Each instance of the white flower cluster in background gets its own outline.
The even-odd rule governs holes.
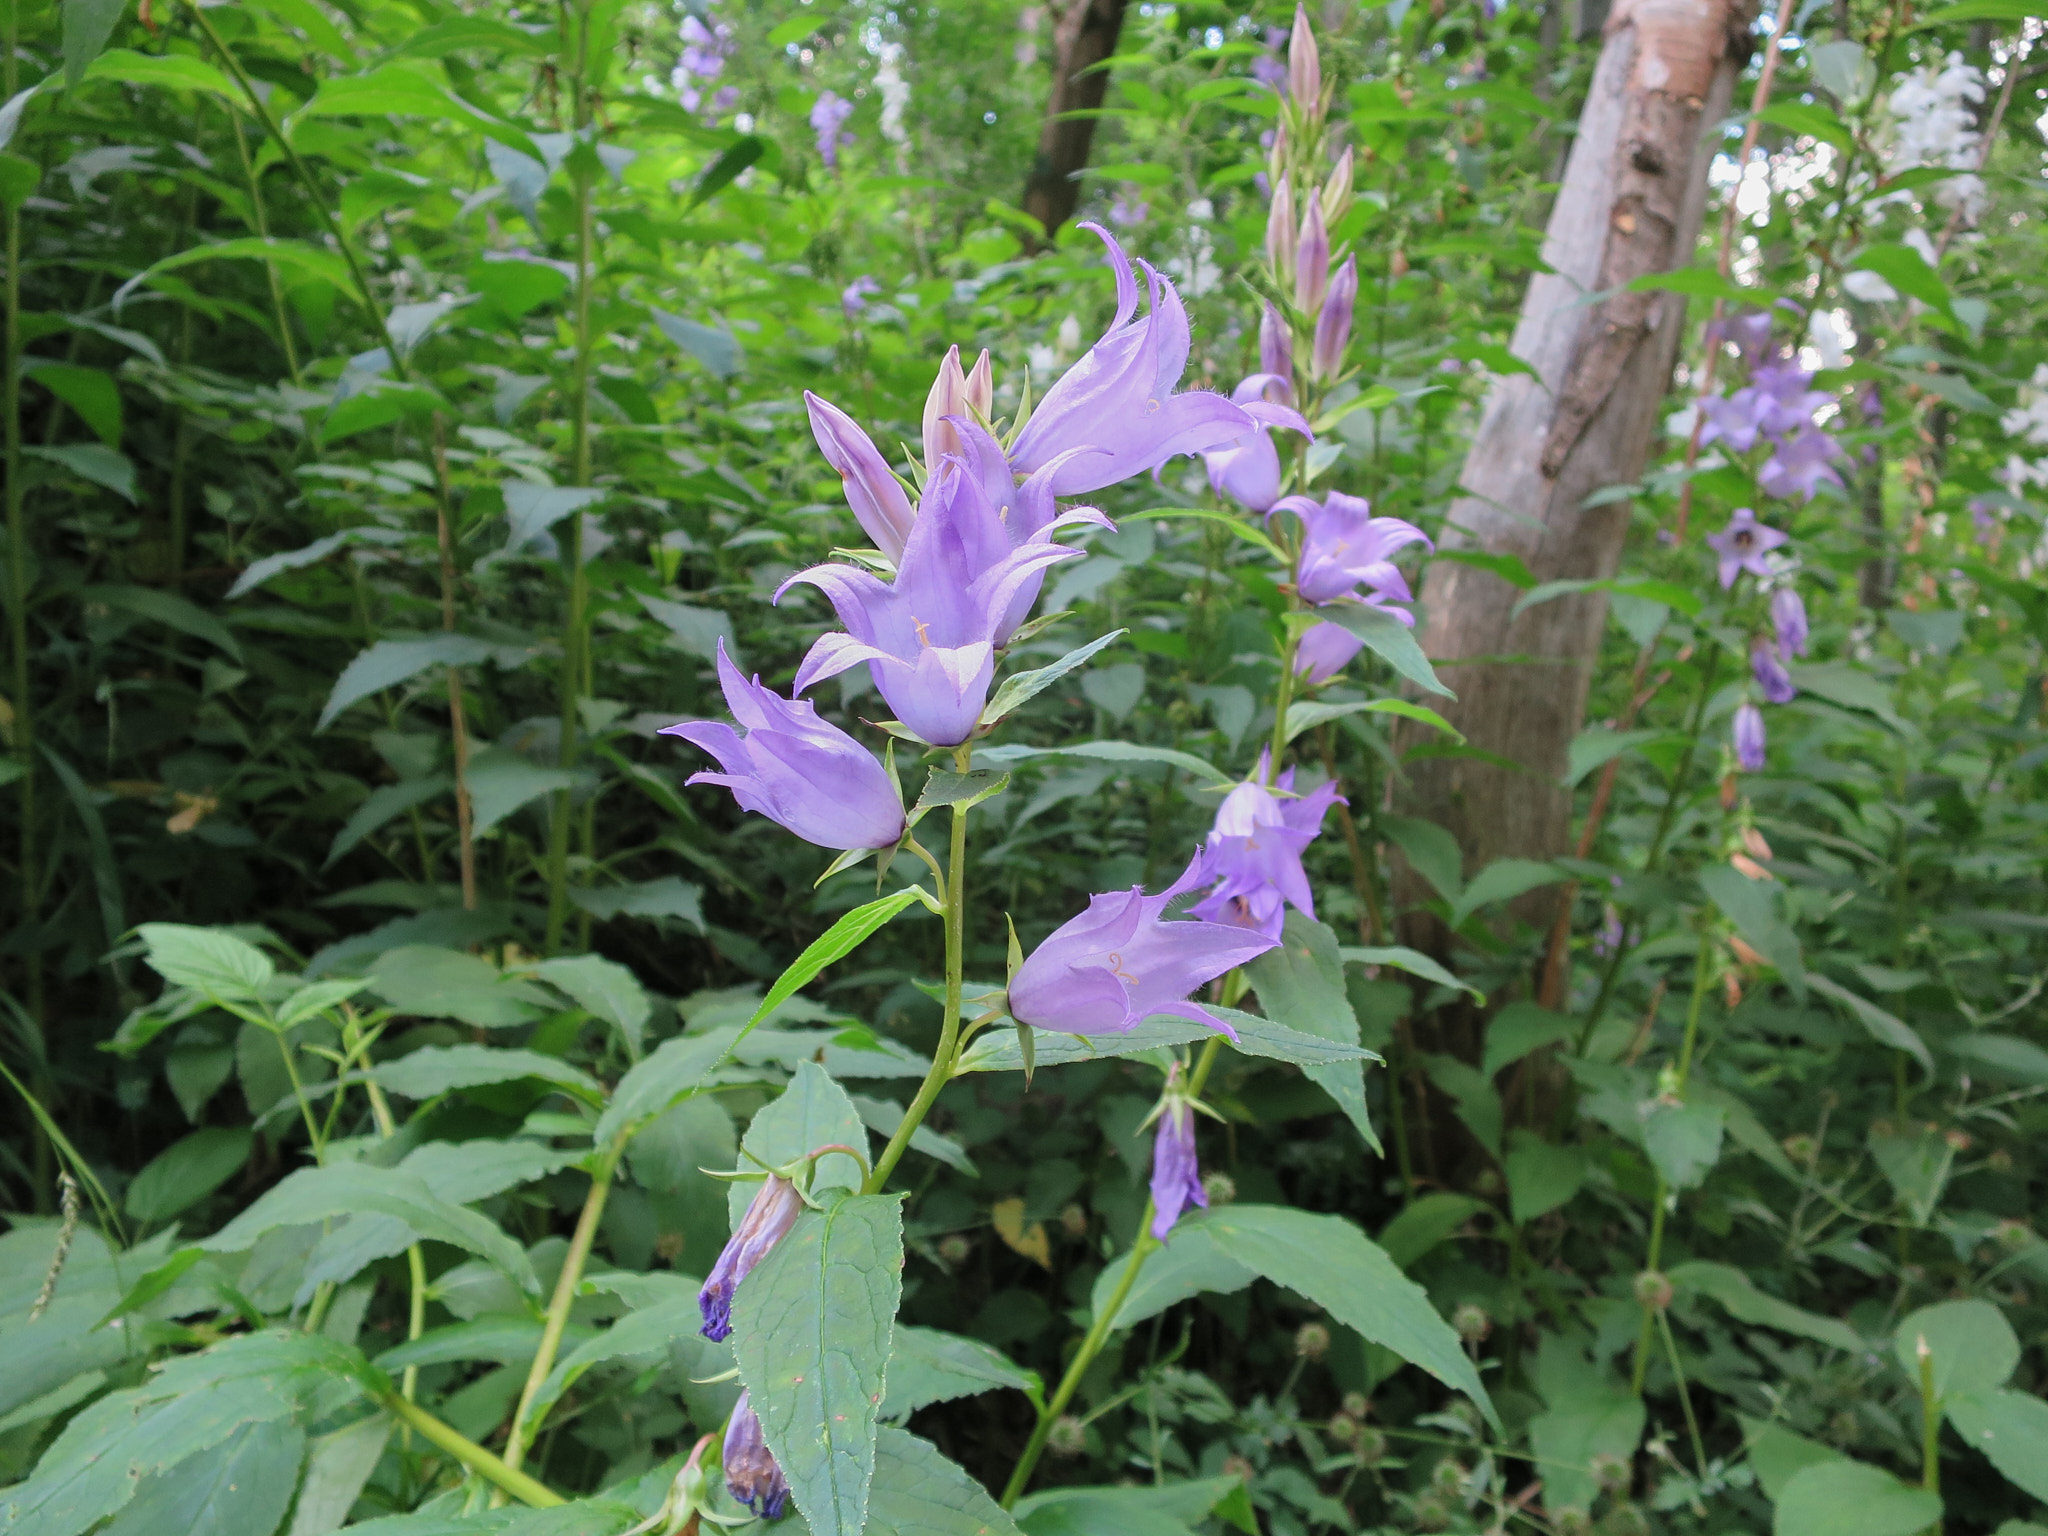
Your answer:
[[[910,85],[901,72],[901,63],[904,50],[901,43],[882,44],[877,51],[876,87],[882,99],[880,130],[885,140],[899,147],[905,146],[909,140],[904,118],[912,95]]]
[[[1900,77],[1889,98],[1888,107],[1892,122],[1892,144],[1886,167],[1891,174],[1920,167],[1941,167],[1964,172],[1934,185],[1931,199],[1942,207],[1959,212],[1966,223],[1973,224],[1981,217],[1989,199],[1982,179],[1974,173],[1981,153],[1981,135],[1976,125],[1974,107],[1985,99],[1985,80],[1980,70],[1963,62],[1961,53],[1950,53],[1944,63],[1927,65]]]
[[[2035,449],[2048,449],[2048,363],[2035,367],[2030,385],[2020,387],[2017,406],[2003,414],[2000,424],[2006,433]],[[2009,454],[2004,476],[2008,490],[2018,495],[2026,485],[2048,486],[2048,454],[2030,460],[2015,451]]]

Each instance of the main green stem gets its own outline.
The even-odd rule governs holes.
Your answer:
[[[20,205],[12,204],[5,213],[5,321],[4,356],[0,356],[0,415],[4,415],[5,513],[8,554],[8,626],[11,666],[12,743],[21,769],[18,781],[18,865],[21,901],[19,922],[30,935],[23,954],[29,1010],[40,1030],[43,1024],[39,883],[36,862],[36,801],[35,714],[30,692],[30,660],[28,636],[29,547],[23,478],[20,387],[22,223]],[[5,47],[5,99],[11,100],[19,91],[19,5],[9,5]]]
[[[589,392],[592,343],[592,273],[594,246],[593,183],[589,166],[591,145],[584,140],[591,121],[587,85],[589,38],[589,0],[580,0],[576,7],[575,44],[568,77],[573,95],[572,120],[578,141],[570,156],[577,220],[575,346],[571,372],[571,484],[588,487],[592,475]],[[580,702],[586,683],[588,639],[588,584],[580,510],[568,515],[563,557],[568,586],[560,690],[560,766],[572,769],[578,759]],[[569,913],[568,868],[572,830],[571,791],[565,788],[553,794],[549,832],[546,949],[559,949]]]
[[[555,1507],[566,1502],[561,1496],[466,1437],[440,1419],[396,1393],[386,1393],[379,1400],[388,1411],[454,1460],[494,1484],[497,1489],[534,1508]]]
[[[1095,1318],[1051,1399],[1044,1408],[999,1501],[1005,1509],[1012,1507],[1023,1492],[1045,1448],[1051,1429],[1070,1403],[1086,1373],[1108,1339],[1146,1259],[1164,1244],[1150,1232],[1156,1208],[1149,1195],[1142,1213],[1137,1236],[1115,1290]],[[1199,1099],[1221,1050],[1221,1035],[1208,1040],[1188,1083],[1188,1095]]]
[[[941,1033],[931,1068],[865,1183],[865,1193],[879,1193],[907,1148],[911,1138],[953,1073],[961,1026],[964,960],[964,919],[967,857],[966,846],[968,807],[957,804],[953,807],[948,867],[945,883],[945,994]],[[970,771],[972,748],[968,743],[955,749],[955,770],[963,775]]]

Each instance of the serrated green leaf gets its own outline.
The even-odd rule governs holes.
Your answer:
[[[792,996],[832,964],[845,957],[902,912],[925,901],[925,894],[914,886],[872,901],[845,913],[803,951],[776,980],[732,1043],[736,1044]]]
[[[1036,1373],[1018,1366],[994,1347],[980,1341],[933,1329],[900,1325],[894,1331],[887,1371],[888,1389],[881,1412],[883,1418],[900,1421],[927,1405],[1007,1388],[1038,1394],[1042,1385]]]
[[[2048,1446],[2048,1401],[2012,1389],[1960,1394],[1944,1403],[1950,1421],[1965,1442],[1986,1456],[2007,1479],[2037,1500],[2048,1503],[2048,1460],[2042,1453]]]
[[[1063,677],[1086,663],[1102,650],[1129,631],[1117,629],[1069,652],[1046,666],[1010,676],[1004,680],[980,717],[982,726],[993,725]]]
[[[978,1482],[925,1441],[900,1429],[885,1426],[878,1435],[868,1528],[876,1536],[1017,1536],[1017,1525]]]
[[[1988,1301],[1973,1298],[1940,1303],[1916,1310],[1899,1323],[1894,1345],[1894,1357],[1916,1390],[1920,1379],[1919,1349],[1923,1341],[1932,1358],[1934,1388],[1937,1399],[1944,1402],[1951,1396],[1989,1393],[2005,1386],[2022,1358],[2020,1340],[2000,1309]]]
[[[1860,1335],[1845,1321],[1812,1313],[1758,1289],[1747,1274],[1733,1266],[1697,1259],[1673,1267],[1667,1274],[1676,1292],[1701,1294],[1719,1303],[1737,1321],[1775,1329],[1816,1340],[1852,1354],[1860,1354],[1866,1346]]]
[[[1292,909],[1286,915],[1282,944],[1258,957],[1244,969],[1267,1017],[1296,1031],[1349,1047],[1357,1047],[1360,1037],[1358,1022],[1347,992],[1338,942],[1328,927]],[[1366,1142],[1376,1153],[1381,1147],[1370,1120],[1365,1094],[1363,1058],[1337,1063],[1304,1065],[1305,1074],[1331,1095]]]
[[[529,1050],[466,1043],[450,1046],[427,1046],[394,1060],[378,1064],[370,1074],[383,1089],[417,1100],[427,1100],[458,1089],[534,1078],[553,1083],[593,1103],[603,1099],[603,1086],[580,1069],[557,1058]]]
[[[1787,1481],[1776,1503],[1772,1536],[1916,1536],[1941,1518],[1943,1507],[1939,1495],[1908,1485],[1879,1468],[1851,1460],[1818,1462],[1797,1472]]]
[[[162,1536],[168,1532],[204,1533],[208,1536],[272,1536],[292,1499],[307,1446],[303,1431],[288,1419],[270,1419],[244,1424],[225,1443],[185,1459],[144,1479],[129,1502],[100,1531],[98,1536]]]
[[[1004,765],[1046,756],[1071,756],[1111,762],[1156,763],[1176,767],[1208,783],[1219,786],[1233,785],[1238,781],[1198,757],[1173,749],[1116,741],[1094,741],[1049,748],[1014,745],[1005,745],[979,752],[976,758],[985,764]]]
[[[535,972],[539,978],[569,995],[584,1011],[614,1027],[633,1059],[639,1056],[645,1028],[652,1013],[652,1002],[635,976],[625,966],[596,954],[557,958],[542,962]]]
[[[152,1225],[166,1221],[205,1199],[245,1165],[253,1144],[253,1133],[246,1127],[205,1127],[174,1142],[136,1174],[125,1195],[126,1210],[134,1219]]]
[[[1403,677],[1434,694],[1453,699],[1457,696],[1440,681],[1409,627],[1382,609],[1360,602],[1337,602],[1316,610],[1320,618],[1337,623],[1349,630],[1386,661]]]
[[[275,973],[274,965],[260,949],[233,935],[214,929],[167,923],[140,924],[137,932],[144,942],[146,963],[172,985],[188,987],[218,1001],[254,1002],[260,999]]]
[[[729,1053],[735,1038],[733,1030],[719,1030],[704,1034],[670,1038],[621,1079],[592,1137],[598,1147],[608,1147],[701,1087]]]
[[[1401,699],[1389,698],[1367,701],[1353,701],[1340,703],[1315,701],[1296,703],[1289,706],[1285,737],[1289,742],[1314,727],[1339,718],[1362,713],[1389,714],[1426,724],[1461,742],[1466,738],[1433,709]]]

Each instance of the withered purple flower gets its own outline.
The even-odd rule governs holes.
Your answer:
[[[1170,1091],[1161,1109],[1155,1140],[1150,1186],[1155,1209],[1151,1230],[1153,1238],[1164,1242],[1174,1224],[1190,1205],[1206,1209],[1209,1203],[1198,1164],[1194,1132],[1194,1112],[1184,1097]]]
[[[750,1393],[743,1390],[728,1422],[721,1450],[727,1489],[731,1496],[764,1520],[777,1520],[784,1514],[790,1491],[787,1480],[766,1444],[761,1424],[751,1405]]]
[[[724,1340],[732,1333],[730,1317],[733,1294],[741,1281],[791,1229],[803,1209],[802,1200],[791,1181],[776,1174],[767,1175],[716,1261],[699,1294],[703,1336],[715,1342]]]

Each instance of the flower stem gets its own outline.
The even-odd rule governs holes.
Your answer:
[[[951,1078],[960,1041],[964,959],[964,918],[967,853],[967,805],[953,805],[948,869],[944,881],[945,987],[941,1034],[928,1073],[864,1185],[864,1193],[879,1193],[944,1086]],[[972,744],[961,744],[954,752],[955,770],[964,775],[971,770]]]
[[[1275,701],[1275,718],[1270,744],[1269,782],[1279,774],[1282,757],[1287,745],[1286,723],[1293,692],[1298,643],[1298,638],[1290,632],[1282,645],[1281,670]]]
[[[440,1419],[396,1393],[387,1393],[379,1399],[382,1405],[398,1419],[462,1465],[495,1485],[499,1491],[535,1508],[558,1506],[566,1502],[560,1495],[466,1437]]]
[[[31,566],[25,508],[20,401],[20,364],[23,345],[20,283],[22,232],[21,204],[10,200],[5,214],[4,351],[0,351],[0,417],[4,417],[5,518],[8,556],[7,596],[12,716],[9,732],[18,763],[18,868],[20,905],[16,931],[27,939],[21,953],[28,1010],[39,1032],[44,1029],[42,943],[40,929],[41,881],[36,862],[37,843],[35,716],[30,687],[29,615]],[[4,67],[5,97],[10,100],[18,93],[20,5],[8,7]],[[38,1165],[45,1163],[46,1148],[38,1141]]]
[[[603,1153],[593,1173],[591,1187],[569,1245],[548,1311],[540,1343],[523,1389],[507,1440],[504,1462],[516,1474],[538,1428],[538,1417],[529,1423],[531,1406],[552,1370],[608,1196],[614,1174],[627,1140],[621,1135]]]

